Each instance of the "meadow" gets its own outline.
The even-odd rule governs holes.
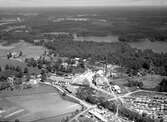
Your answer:
[[[1,97],[0,102],[0,106],[3,105],[2,107],[6,109],[6,112],[2,116],[7,118],[4,120],[13,120],[18,119],[22,121],[41,121],[47,119],[49,122],[49,119],[55,119],[63,115],[65,116],[65,115],[75,111],[81,109],[81,107],[79,104],[64,100],[61,97],[56,91],[54,88],[46,86],[41,86],[31,89],[30,88],[28,93],[28,89],[24,94],[24,91],[21,95],[13,96]],[[14,114],[11,117],[10,115],[16,111],[18,111],[21,110],[21,112]],[[61,119],[59,118],[58,118],[57,119]]]
[[[43,54],[45,50],[45,48],[41,46],[35,46],[29,43],[22,41],[18,41],[17,43],[13,43],[9,45],[4,45],[2,42],[0,45],[0,55],[1,57],[5,57],[5,55],[9,52],[18,51],[22,51],[23,55],[21,58],[27,58],[31,57],[36,58]]]

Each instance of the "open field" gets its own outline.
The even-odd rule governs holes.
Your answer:
[[[25,58],[37,58],[43,54],[45,50],[43,47],[37,46],[32,46],[34,45],[21,41],[23,42],[16,43],[11,45],[5,46],[4,47],[2,43],[0,43],[0,66],[3,67],[8,64],[9,65],[15,66],[19,66],[23,69],[22,70],[26,67],[28,66],[23,62]],[[23,53],[24,54],[20,57],[16,59],[6,59],[6,55],[8,52],[12,52],[14,51],[22,51]],[[28,68],[30,73],[38,73],[41,72],[37,69],[39,68],[34,68],[30,67],[32,68]]]
[[[21,51],[23,52],[23,56],[21,57],[27,58],[31,57],[36,58],[40,56],[44,53],[45,49],[43,47],[39,46],[33,46],[32,44],[24,42],[21,42],[17,44],[14,44],[14,48],[10,49],[9,51],[13,52],[11,51],[18,51],[16,50]]]
[[[22,121],[34,121],[38,120],[39,121],[46,120],[50,121],[50,119],[57,120],[59,121],[68,114],[68,115],[78,109],[81,109],[81,106],[78,104],[71,102],[65,100],[61,98],[54,88],[46,86],[44,89],[45,86],[40,86],[39,88],[37,87],[33,89],[29,89],[29,94],[28,91],[22,95],[16,96],[5,97],[1,97],[0,102],[0,106],[7,111],[3,113],[3,118],[5,118],[5,120],[13,120],[18,119]]]
[[[39,46],[33,46],[32,44],[24,42],[25,41],[19,41],[21,42],[10,44],[12,45],[5,45],[4,47],[4,43],[1,43],[0,46],[0,56],[3,57],[8,53],[6,52],[21,51],[23,52],[23,56],[20,58],[24,58],[22,59],[30,57],[36,58],[43,54],[45,50],[43,47]]]
[[[0,91],[0,98],[3,97],[19,96],[23,96],[35,94],[51,93],[56,92],[56,89],[52,87],[50,87],[46,85],[39,84],[39,85],[31,87],[33,88],[27,89],[22,90],[20,89],[16,89],[13,91],[6,90]]]
[[[0,57],[4,57],[7,53],[8,51],[16,47],[14,46],[19,43],[14,44],[10,45],[5,45],[7,46],[3,45],[6,43],[4,41],[0,40],[1,44],[0,42]]]
[[[128,79],[126,78],[123,79],[123,78],[119,79],[113,79],[115,80],[112,79],[109,81],[117,85],[123,86],[128,83]]]
[[[167,78],[166,76],[154,75],[147,75],[145,76],[144,76],[141,78],[143,82],[144,86],[144,88],[155,88],[157,85],[158,87],[158,85],[162,80],[163,78]]]
[[[148,74],[146,75],[138,78],[134,78],[134,80],[138,80],[143,82],[143,88],[150,89],[157,87],[162,80],[162,79],[166,78],[165,79],[167,78],[166,76],[154,75]]]
[[[147,75],[139,77],[140,78],[131,78],[131,80],[137,81],[135,80],[140,81],[144,82],[143,83],[143,88],[150,89],[157,87],[160,82],[161,82],[163,78],[167,78],[166,76],[155,75],[147,74]],[[128,84],[128,78],[124,78],[126,79],[122,79],[110,80],[115,84],[123,86],[127,84]]]
[[[64,114],[56,116],[43,119],[40,119],[34,122],[62,122],[62,119],[64,119],[68,116],[71,116],[71,113],[67,113],[65,114]]]

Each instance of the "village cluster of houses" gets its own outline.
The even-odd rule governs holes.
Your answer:
[[[21,84],[18,85],[21,85],[23,89],[30,88],[38,84],[41,80],[41,75],[40,74],[38,75],[33,75],[28,78],[24,77],[23,76]],[[10,85],[10,87],[14,89],[15,87],[15,85],[17,81],[15,77],[13,76],[9,77],[8,77],[7,81]]]
[[[126,102],[126,107],[127,107],[131,110],[135,111],[141,114],[144,113],[145,113],[149,116],[154,119],[159,119],[163,118],[167,121],[166,115],[167,113],[167,98],[166,96],[156,95],[154,96],[143,96],[131,97],[127,97],[125,98]]]
[[[110,92],[110,90],[114,91],[116,93],[120,94],[121,93],[121,89],[118,85],[114,85],[113,83],[113,85],[109,85],[109,81],[107,77],[104,76],[104,72],[101,71],[103,70],[100,70],[96,72],[94,80],[92,81],[99,89],[99,87],[106,90],[106,91]]]
[[[121,88],[117,85],[110,85],[109,82],[108,78],[105,75],[105,71],[100,69],[101,70],[93,71],[89,69],[88,70],[81,74],[75,75],[73,78],[72,82],[73,84],[86,85],[93,87],[96,86],[98,88],[100,88],[106,90],[106,91],[111,92],[110,90],[114,91],[116,93],[120,94],[121,92]]]
[[[58,76],[54,73],[50,73],[50,76],[48,77],[48,81],[52,83],[56,83],[58,85],[68,85],[71,81],[72,79],[67,76],[67,77],[62,76],[64,77],[60,76]]]
[[[104,122],[108,122],[108,121],[113,119],[114,113],[112,113],[109,111],[104,109],[94,108],[96,109],[92,109],[88,112],[93,115],[94,115],[98,118]]]
[[[12,58],[15,59],[13,58],[17,58],[21,56],[22,56],[22,51],[12,51],[7,53],[7,57],[8,59]]]

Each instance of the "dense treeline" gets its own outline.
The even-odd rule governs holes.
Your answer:
[[[77,65],[78,66],[71,66],[76,62],[71,59],[68,59],[67,57],[67,59],[63,61],[63,58],[59,57],[61,58],[54,59],[50,58],[46,59],[41,57],[40,59],[36,60],[32,59],[34,58],[29,58],[25,59],[25,61],[28,67],[39,67],[37,68],[41,70],[45,69],[46,72],[55,72],[59,75],[62,75],[68,73],[83,72],[84,72],[85,66],[83,61],[79,61]],[[67,64],[67,66],[64,66],[63,63]]]
[[[159,32],[155,33],[151,32],[154,34],[147,34],[147,35],[135,33],[136,34],[131,35],[125,34],[127,35],[120,35],[119,37],[119,41],[124,42],[133,42],[140,41],[144,39],[149,39],[151,41],[159,41],[166,42],[167,40],[167,35],[164,33],[157,33]]]
[[[55,42],[51,42],[45,43],[45,46],[49,49],[51,49],[62,56],[73,57],[91,58],[92,60],[93,61],[104,60],[108,62],[108,63],[112,63],[127,67],[129,69],[128,71],[134,73],[132,74],[136,74],[138,70],[142,69],[142,68],[149,71],[149,72],[153,72],[162,75],[167,75],[167,54],[161,53],[162,54],[155,53],[151,50],[145,50],[143,51],[136,49],[131,48],[130,46],[124,43],[106,43],[100,42],[102,43],[93,42],[89,42],[83,41],[85,42],[65,41],[53,41]]]
[[[122,44],[124,43],[116,43],[112,44],[108,43],[104,43],[88,42],[84,41],[86,42],[66,41],[56,41],[52,42],[49,42],[45,43],[45,45],[47,48],[55,50],[55,52],[60,54],[61,56],[74,57],[81,57],[85,58],[90,57],[100,59],[100,60],[105,58],[107,54],[114,53],[112,52],[118,51],[124,48],[129,49],[131,48],[127,45]]]

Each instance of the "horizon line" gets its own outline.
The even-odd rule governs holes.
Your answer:
[[[65,8],[63,7],[69,8],[73,8],[71,7],[77,8],[81,8],[96,7],[167,7],[167,5],[132,5],[134,6],[130,5],[106,5],[102,6],[104,5],[101,5],[97,6],[99,5],[95,6],[70,6],[66,5],[68,6],[0,6],[0,10],[2,8]]]

